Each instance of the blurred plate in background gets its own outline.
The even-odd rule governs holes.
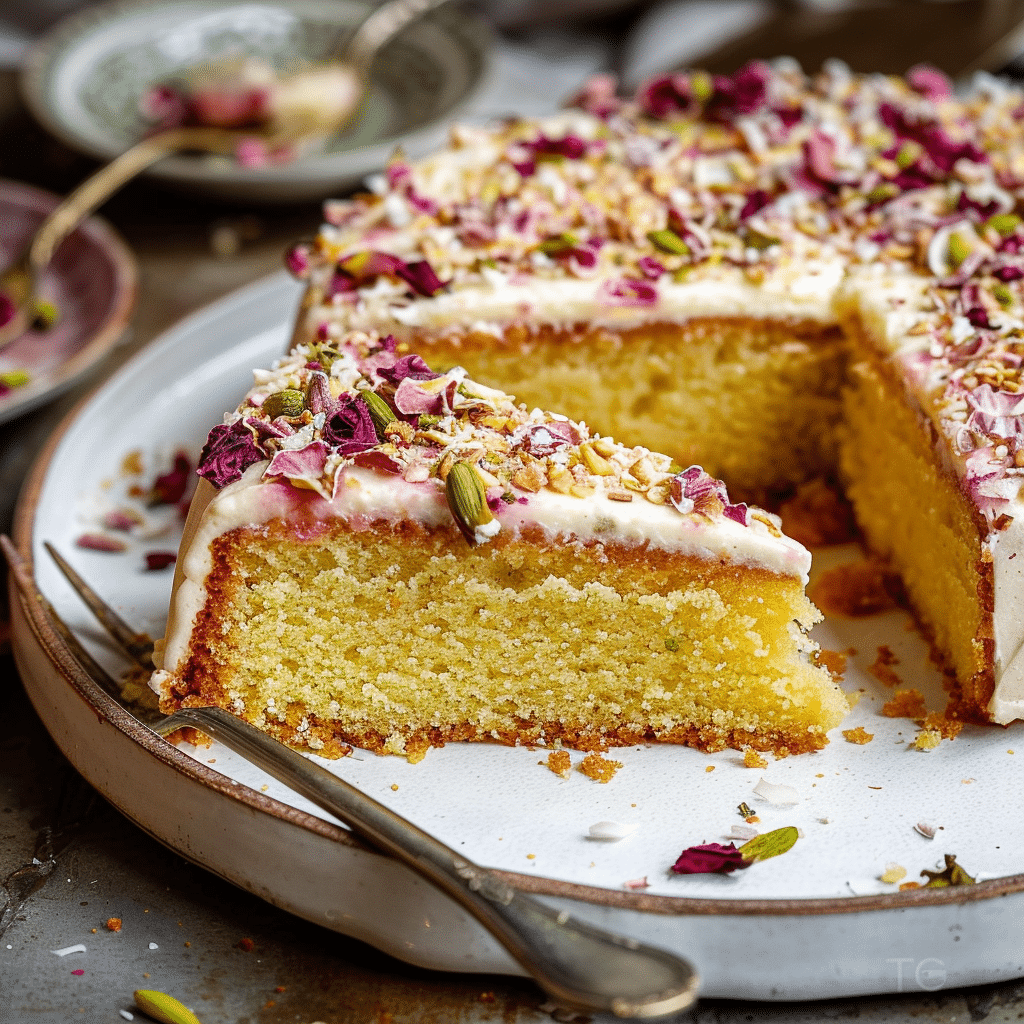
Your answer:
[[[110,160],[145,135],[147,125],[139,110],[139,98],[154,84],[167,81],[204,62],[259,55],[282,71],[323,58],[343,31],[357,23],[368,8],[358,0],[246,0],[240,3],[229,0],[115,0],[85,9],[58,24],[37,42],[25,59],[22,86],[26,102],[39,121],[63,142],[100,160]],[[374,71],[364,112],[352,127],[329,140],[324,151],[275,165],[246,169],[230,158],[205,155],[168,157],[146,172],[165,183],[233,201],[288,202],[315,200],[353,187],[369,172],[379,169],[398,146],[413,157],[439,145],[450,122],[470,103],[485,83],[492,40],[484,22],[456,4],[414,24],[383,50]]]
[[[135,261],[125,242],[104,222],[91,217],[62,243],[44,277],[40,292],[57,307],[58,321],[47,330],[31,330],[0,353],[0,382],[5,374],[27,375],[27,381],[11,388],[0,384],[0,422],[5,422],[47,401],[69,387],[107,353],[124,333],[135,302],[137,273]],[[0,179],[0,267],[17,257],[39,224],[58,202],[57,196],[24,184]]]

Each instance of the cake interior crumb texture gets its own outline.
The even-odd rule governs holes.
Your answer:
[[[452,740],[494,740],[507,743],[564,743],[582,751],[654,740],[686,743],[710,751],[728,746],[794,753],[821,748],[848,708],[844,696],[824,670],[808,663],[804,631],[821,616],[804,596],[801,580],[747,565],[726,565],[660,551],[596,544],[551,546],[538,537],[503,537],[471,549],[454,530],[379,525],[357,533],[338,523],[313,540],[298,540],[278,521],[264,528],[241,528],[216,539],[208,599],[196,625],[189,661],[175,679],[175,704],[220,703],[284,740],[333,757],[346,752],[345,743],[419,760],[428,748]]]
[[[853,367],[845,404],[842,467],[848,496],[869,549],[883,558],[887,567],[899,574],[910,601],[934,645],[958,678],[961,713],[983,718],[992,690],[991,651],[985,651],[984,626],[991,621],[992,603],[991,563],[983,561],[974,511],[952,477],[936,461],[934,435],[924,417],[909,404],[901,386],[881,361],[866,359]]]
[[[416,339],[425,358],[438,370],[461,364],[474,379],[496,383],[529,406],[556,410],[626,444],[640,444],[672,456],[683,466],[699,463],[708,473],[724,480],[735,497],[760,503],[805,481],[835,472],[841,387],[845,374],[849,344],[838,327],[818,324],[736,318],[697,318],[683,323],[656,323],[625,331],[602,329],[571,331],[543,327],[529,332],[511,327],[504,337],[450,333],[434,339]]]

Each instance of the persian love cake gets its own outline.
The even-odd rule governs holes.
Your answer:
[[[325,341],[355,329],[379,329],[413,345],[435,369],[459,364],[532,404],[558,408],[629,444],[644,443],[724,479],[736,499],[763,499],[825,474],[841,476],[869,545],[899,573],[940,658],[956,675],[964,715],[1005,723],[1024,715],[1024,557],[1020,478],[1024,471],[1024,412],[1019,369],[1024,353],[1024,227],[1024,94],[984,75],[960,98],[939,73],[919,67],[903,78],[854,75],[835,62],[811,78],[785,62],[749,65],[730,78],[683,73],[656,80],[626,103],[600,81],[588,88],[573,108],[546,120],[455,131],[448,149],[415,164],[397,157],[366,194],[329,205],[316,241],[291,253],[290,267],[309,282],[297,337]]]
[[[660,739],[712,750],[728,746],[792,753],[820,748],[848,709],[842,693],[824,670],[811,664],[807,628],[820,616],[803,595],[810,555],[780,532],[775,516],[729,499],[723,485],[695,466],[685,470],[646,448],[620,445],[573,420],[525,407],[454,368],[441,375],[388,339],[353,334],[340,343],[301,346],[271,371],[262,372],[244,402],[212,431],[200,462],[201,486],[192,506],[177,568],[169,622],[153,683],[164,711],[190,705],[221,705],[290,743],[336,757],[351,745],[420,758],[429,746],[455,739],[569,745],[582,750]]]

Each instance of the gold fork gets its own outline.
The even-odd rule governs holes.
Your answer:
[[[146,724],[163,738],[183,728],[194,728],[215,738],[286,785],[334,815],[376,848],[402,861],[468,910],[509,952],[559,1006],[582,1013],[606,1012],[623,1019],[652,1020],[677,1014],[695,1002],[700,977],[691,964],[672,953],[597,928],[550,907],[510,885],[498,873],[475,864],[329,771],[221,708],[185,708]],[[103,689],[120,701],[120,685],[92,658],[38,588],[30,567],[7,536],[0,535],[0,543],[23,601],[37,603],[83,668]],[[139,665],[151,664],[152,645],[125,623],[48,543],[44,546],[119,646]]]

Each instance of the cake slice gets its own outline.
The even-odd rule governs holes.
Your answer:
[[[767,512],[730,501],[723,485],[696,466],[684,469],[644,447],[626,447],[561,416],[517,405],[511,397],[470,379],[460,367],[438,374],[389,337],[355,334],[328,344],[301,346],[258,380],[240,407],[210,433],[177,567],[168,625],[152,684],[165,712],[189,705],[221,705],[293,745],[337,757],[353,746],[420,759],[429,747],[456,740],[565,745],[585,750],[650,741],[792,753],[819,749],[848,709],[844,696],[825,670],[812,664],[808,629],[820,616],[803,594],[810,557]]]

